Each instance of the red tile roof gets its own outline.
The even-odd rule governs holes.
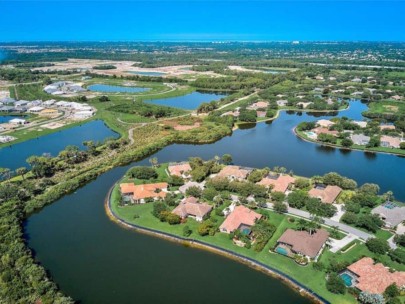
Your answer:
[[[310,197],[318,198],[324,203],[333,204],[337,197],[338,197],[342,190],[340,187],[336,186],[331,186],[329,185],[324,188],[326,189],[319,189],[315,188],[311,189],[308,193]]]
[[[238,166],[226,166],[219,172],[217,176],[220,177],[233,177],[241,179],[244,179],[249,175],[250,171],[245,169],[243,169]]]
[[[234,207],[236,208],[232,211],[221,225],[220,230],[224,232],[230,233],[234,231],[239,228],[242,224],[248,226],[253,226],[256,220],[261,218],[262,216],[263,215],[257,213],[250,209],[244,206],[240,205],[241,206]]]
[[[405,272],[390,272],[389,269],[382,264],[381,263],[375,264],[372,258],[368,257],[364,257],[346,268],[358,276],[358,283],[354,286],[362,291],[366,291],[372,293],[382,294],[388,286],[394,283],[399,287],[405,286]]]
[[[177,164],[169,165],[168,170],[170,174],[170,175],[174,175],[179,176],[181,177],[183,173],[185,173],[191,171],[191,167],[190,167],[189,163],[181,163]]]
[[[276,179],[274,179],[267,177],[264,178],[259,182],[257,184],[268,187],[269,186],[273,186],[272,191],[283,192],[283,193],[287,190],[289,185],[295,182],[295,178],[288,175],[281,175]]]
[[[162,197],[162,198],[166,197],[167,192],[161,191],[157,191],[160,190],[167,189],[168,185],[167,183],[162,183],[146,184],[136,185],[132,183],[123,183],[121,184],[120,185],[121,193],[128,194],[132,194],[133,199],[137,200],[147,198],[153,198]]]

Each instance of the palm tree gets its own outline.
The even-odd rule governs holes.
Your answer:
[[[394,196],[393,197],[393,192],[391,191],[387,191],[384,195],[385,199],[388,201],[389,201],[393,200]]]
[[[150,158],[149,161],[152,166],[153,167],[157,167],[158,163],[158,158],[156,157],[152,157],[154,158]]]
[[[23,180],[25,179],[24,175],[29,171],[25,168],[27,167],[21,167],[17,169],[16,168],[16,172],[17,174],[22,176]]]
[[[215,162],[218,164],[220,159],[221,158],[217,155],[215,155],[214,158]]]

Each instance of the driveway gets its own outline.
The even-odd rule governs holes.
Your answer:
[[[330,227],[336,226],[340,230],[348,234],[351,234],[360,239],[364,240],[364,241],[375,236],[373,235],[363,231],[347,225],[328,218],[322,218],[326,226],[332,226]],[[289,207],[288,208],[287,214],[288,214],[304,218],[309,220],[313,217],[309,212]],[[266,207],[270,209],[274,206],[270,203],[266,203]]]

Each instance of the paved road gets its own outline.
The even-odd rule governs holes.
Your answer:
[[[324,224],[328,226],[336,226],[342,231],[347,233],[352,234],[358,238],[364,240],[375,237],[374,236],[374,235],[367,233],[363,231],[347,225],[330,219],[328,218],[321,218],[324,220]],[[301,210],[289,207],[287,213],[296,216],[308,219],[312,219],[312,215],[308,212]],[[267,208],[272,209],[272,205],[271,203],[267,203]]]

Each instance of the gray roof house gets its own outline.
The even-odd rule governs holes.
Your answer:
[[[370,141],[370,137],[362,134],[353,134],[352,133],[351,138],[354,144],[359,145],[367,145],[369,142]]]
[[[394,228],[395,227],[403,221],[405,220],[405,207],[400,207],[393,203],[387,201],[387,202],[383,204],[378,206],[371,211],[372,214],[376,214],[385,222],[385,226],[390,228]]]

